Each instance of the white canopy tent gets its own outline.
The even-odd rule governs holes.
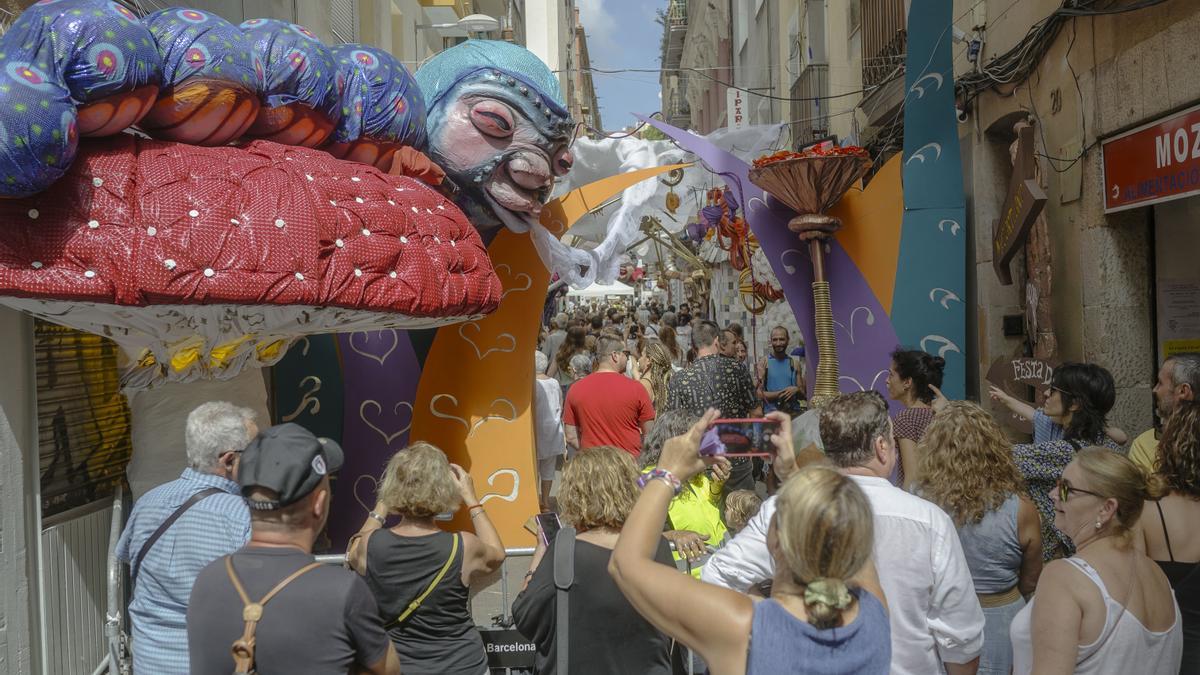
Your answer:
[[[568,293],[568,297],[579,298],[595,298],[607,296],[630,296],[635,294],[634,288],[618,281],[615,281],[611,284],[601,284],[595,283],[583,289],[571,289]]]

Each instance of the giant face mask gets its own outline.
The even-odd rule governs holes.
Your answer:
[[[504,42],[472,40],[440,53],[420,68],[416,76],[426,100],[430,156],[441,166],[458,189],[455,200],[477,227],[485,231],[503,224],[515,232],[527,232],[537,221],[543,204],[548,200],[556,178],[569,172],[572,162],[569,146],[575,126],[564,106],[557,79],[540,60],[524,48]]]

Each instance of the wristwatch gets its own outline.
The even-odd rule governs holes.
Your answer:
[[[386,518],[383,516],[373,511],[368,514],[370,518],[371,518],[377,521],[381,525],[386,525]]]

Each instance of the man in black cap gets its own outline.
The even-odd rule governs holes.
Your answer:
[[[361,673],[373,675],[400,675],[399,660],[382,624],[374,598],[362,578],[351,571],[313,562],[312,546],[327,520],[330,501],[329,475],[342,467],[343,451],[335,442],[315,436],[298,425],[289,423],[263,430],[242,452],[238,479],[250,510],[251,539],[245,548],[210,564],[197,576],[188,608],[187,622],[191,675],[224,675],[256,665],[261,672],[296,673]],[[236,661],[231,649],[243,659]]]

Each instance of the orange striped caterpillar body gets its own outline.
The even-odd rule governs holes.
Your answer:
[[[181,86],[168,89],[162,93],[140,125],[145,131],[156,138],[204,146],[223,145],[241,136],[254,123],[261,104],[256,92],[225,81],[191,78]]]
[[[381,141],[365,136],[351,143],[332,143],[324,149],[335,158],[354,161],[374,166],[382,171],[386,171],[390,169],[394,153],[404,145],[387,141]]]
[[[314,148],[319,147],[327,140],[335,125],[326,115],[303,103],[295,102],[290,104],[268,108],[264,107],[259,109],[256,119],[247,131],[247,135],[284,144]]]
[[[151,84],[139,87],[131,91],[117,93],[82,105],[78,110],[77,128],[80,135],[87,137],[96,137],[113,135],[139,122],[148,112],[156,99],[159,89],[157,85]]]

